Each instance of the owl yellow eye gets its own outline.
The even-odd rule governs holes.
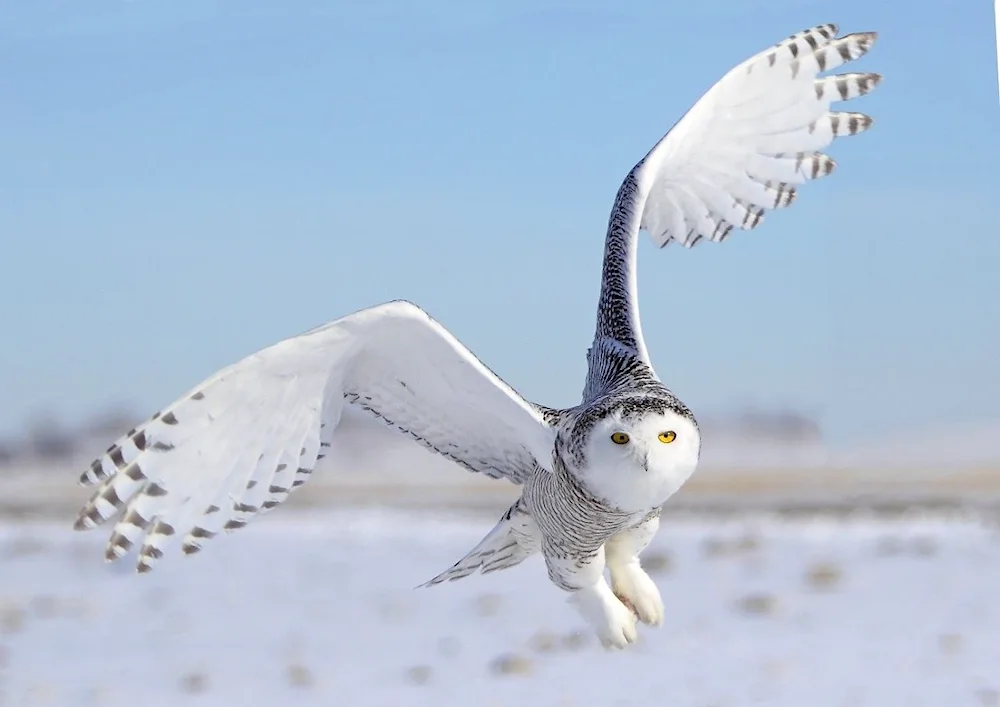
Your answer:
[[[629,435],[623,432],[616,432],[611,435],[611,439],[615,444],[619,445],[623,445],[629,442]]]
[[[659,441],[663,443],[668,444],[672,442],[676,439],[676,433],[673,431],[668,431],[664,432],[661,432],[658,436]]]

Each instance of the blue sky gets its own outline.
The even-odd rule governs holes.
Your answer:
[[[804,187],[795,206],[722,244],[658,251],[644,238],[639,256],[641,304],[647,343],[660,376],[697,411],[705,414],[739,405],[793,406],[818,415],[838,445],[911,428],[925,435],[925,426],[995,417],[1000,386],[996,357],[1000,342],[1000,237],[996,224],[1000,119],[991,3],[875,2],[871,0],[682,3],[562,1],[461,2],[197,0],[36,0],[0,4],[0,301],[0,432],[15,433],[33,413],[50,409],[69,422],[117,401],[150,413],[211,372],[265,345],[362,307],[399,297],[420,303],[524,395],[555,407],[578,402],[592,332],[606,216],[624,174],[711,84],[735,63],[802,28],[833,20],[845,31],[878,30],[880,41],[854,68],[884,73],[879,91],[853,104],[877,118],[870,133],[834,143],[835,175]]]

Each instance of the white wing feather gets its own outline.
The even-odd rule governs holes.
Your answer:
[[[818,151],[830,145],[835,137],[860,133],[873,124],[870,117],[859,113],[830,112],[831,103],[865,95],[879,84],[880,75],[853,73],[816,78],[820,72],[836,68],[866,53],[875,41],[876,33],[859,33],[837,38],[837,26],[830,24],[803,31],[737,65],[715,84],[636,166],[638,199],[642,200],[641,225],[659,246],[673,240],[690,247],[703,237],[721,242],[734,227],[750,229],[761,223],[765,210],[788,206],[796,196],[795,185],[831,173],[834,161]]]
[[[306,479],[331,442],[345,404],[357,407],[412,440],[430,448],[467,469],[520,483],[537,468],[550,470],[554,436],[542,409],[527,402],[496,376],[442,326],[409,302],[393,302],[361,311],[262,350],[215,374],[117,442],[82,475],[84,485],[100,484],[77,519],[77,529],[89,529],[121,514],[109,540],[106,557],[114,561],[140,542],[139,570],[148,571],[172,541],[183,537],[183,551],[193,553],[218,532],[243,527],[256,513],[273,508]]]

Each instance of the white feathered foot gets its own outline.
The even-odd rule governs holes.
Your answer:
[[[637,559],[633,562],[616,566],[609,564],[612,579],[611,588],[613,594],[645,624],[656,627],[662,624],[664,616],[664,606],[658,589],[655,583],[641,567]]]
[[[622,649],[635,642],[638,636],[636,614],[616,597],[602,576],[595,584],[576,591],[572,595],[571,600],[596,633],[602,645],[610,649]]]

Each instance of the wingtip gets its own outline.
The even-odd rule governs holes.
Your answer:
[[[92,529],[99,525],[98,521],[94,518],[95,513],[94,509],[89,506],[81,510],[73,525],[73,529],[77,531],[84,531]]]
[[[845,38],[850,37],[855,39],[859,44],[863,46],[866,53],[875,44],[878,38],[878,32],[874,31],[867,31],[865,32],[860,32],[846,35]]]
[[[145,574],[151,571],[155,565],[157,561],[161,559],[164,552],[154,545],[147,543],[140,549],[138,561],[136,565],[136,572],[140,574]]]

